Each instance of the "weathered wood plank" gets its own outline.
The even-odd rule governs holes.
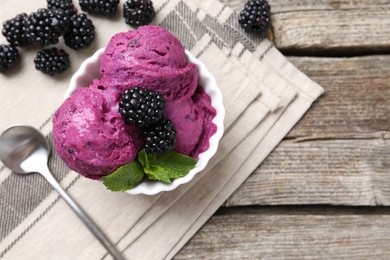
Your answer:
[[[318,204],[347,205],[390,205],[390,140],[370,139],[361,139],[359,140],[328,140],[297,142],[289,140],[283,141],[272,153],[226,202],[226,206],[254,205],[256,204],[283,205]]]
[[[331,0],[268,0],[271,7],[272,21],[273,41],[278,48],[286,52],[309,51],[314,54],[324,51],[343,54],[365,51],[375,51],[390,52],[390,2],[387,0],[341,0],[337,1]],[[221,0],[225,3],[232,7],[235,11],[239,12],[243,7],[246,0]]]
[[[290,61],[302,71],[325,88],[325,94],[320,98],[292,131],[288,135],[289,138],[309,138],[313,139],[318,138],[373,138],[390,137],[390,70],[388,69],[390,62],[390,56],[381,56],[369,56],[349,58],[318,58],[296,57],[288,57]]]
[[[390,72],[387,68],[390,63],[390,56],[368,56],[353,58],[319,58],[289,57],[290,61],[306,74],[324,87],[326,92],[306,114],[288,135],[286,139],[239,189],[235,193],[225,204],[230,206],[260,204],[323,204],[346,205],[390,205],[390,125]]]
[[[390,208],[344,208],[340,209],[326,208],[277,208],[268,207],[256,209],[236,209],[225,211],[220,215],[214,215],[208,222],[190,241],[174,259],[294,259],[387,259],[390,255]]]

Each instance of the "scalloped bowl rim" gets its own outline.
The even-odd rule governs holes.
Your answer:
[[[212,106],[216,111],[216,115],[212,121],[217,127],[217,131],[213,134],[209,140],[209,148],[205,151],[199,154],[199,158],[194,169],[193,169],[185,176],[174,180],[171,184],[166,184],[154,181],[152,182],[143,182],[132,189],[125,191],[127,193],[133,195],[139,194],[154,195],[164,191],[172,191],[180,185],[187,183],[193,179],[195,175],[203,170],[207,165],[209,161],[215,154],[218,148],[219,143],[224,131],[224,126],[225,110],[223,104],[222,94],[213,75],[209,72],[203,62],[196,58],[187,50],[185,50],[185,54],[187,55],[189,62],[197,65],[199,73],[199,85],[203,87],[206,93],[210,96]],[[71,96],[74,91],[79,87],[86,87],[94,79],[100,76],[99,72],[100,62],[99,58],[106,48],[101,48],[83,62],[80,67],[71,78],[69,86],[65,94],[65,99]]]

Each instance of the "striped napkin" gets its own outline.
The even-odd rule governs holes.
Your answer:
[[[107,234],[128,259],[171,259],[195,233],[270,153],[323,92],[323,88],[311,80],[291,64],[268,40],[243,32],[237,22],[237,15],[230,8],[216,0],[164,0],[154,2],[157,16],[154,22],[175,34],[192,54],[202,60],[216,78],[223,95],[226,112],[225,133],[217,153],[204,171],[196,176],[190,183],[180,186],[173,191],[150,196],[110,192],[99,182],[86,179],[69,170],[53,152],[49,165],[55,177],[61,184]],[[26,176],[14,174],[0,164],[0,258],[9,259],[111,259],[107,252],[86,228],[65,203],[42,177],[37,174]],[[89,49],[76,52],[67,48],[72,60],[72,68],[63,76],[52,78],[44,75],[33,68],[33,59],[37,49],[29,48],[21,50],[22,62],[14,71],[0,76],[0,131],[15,123],[29,124],[41,129],[51,143],[51,116],[61,103],[71,76],[83,60],[100,48],[105,46],[113,34],[130,29],[119,13],[114,19],[91,16],[97,30],[97,39]],[[44,5],[43,1],[19,1],[3,0],[3,7],[0,11],[2,21],[12,17],[21,11],[29,13]],[[61,41],[57,47],[66,48]]]

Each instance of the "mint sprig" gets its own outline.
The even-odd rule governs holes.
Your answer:
[[[113,173],[104,177],[103,180],[104,185],[109,189],[113,191],[124,191],[132,188],[139,184],[145,176],[150,180],[163,182],[169,184],[175,179],[180,178],[188,174],[196,165],[197,161],[191,157],[180,154],[174,151],[171,151],[162,155],[148,154],[144,149],[139,152],[136,160],[119,168]]]
[[[157,180],[166,183],[171,183],[171,180],[183,177],[192,169],[195,167],[197,161],[191,157],[180,154],[174,151],[171,151],[162,155],[147,154],[144,149],[139,152],[138,156],[138,160],[142,165],[145,173],[149,180]]]
[[[145,175],[142,166],[138,161],[134,160],[132,162],[120,167],[115,171],[113,173],[103,177],[103,183],[109,190],[114,191],[123,191],[128,190],[133,188],[141,182]]]

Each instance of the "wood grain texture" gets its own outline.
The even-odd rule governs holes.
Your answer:
[[[303,51],[306,53],[318,54],[326,52],[330,53],[347,54],[365,51],[390,52],[390,1],[386,0],[276,0],[268,0],[271,7],[272,30],[273,36],[270,36],[278,48],[285,52],[295,52]],[[221,0],[238,12],[243,9],[244,4],[247,0]]]
[[[349,58],[320,58],[298,57],[287,57],[291,62],[316,82],[323,86],[325,90],[324,94],[305,115],[295,128],[289,133],[288,138],[316,139],[353,138],[383,138],[388,139],[390,136],[390,70],[388,69],[390,62],[390,56],[379,56],[368,56]]]
[[[288,140],[282,142],[262,164],[226,202],[226,206],[256,205],[291,205],[314,204],[351,205],[390,205],[390,140],[358,139],[356,140],[323,140],[299,142]]]
[[[285,204],[290,205],[311,204],[354,205],[390,205],[390,72],[387,68],[390,63],[390,56],[369,56],[352,58],[320,58],[290,57],[289,59],[301,70],[324,87],[326,92],[305,115],[284,140],[252,175],[226,202],[227,206],[266,204]]]
[[[174,259],[191,259],[387,259],[390,254],[390,213],[388,208],[339,209],[325,208],[276,208],[248,209],[234,209],[212,217],[209,221],[192,239]]]

